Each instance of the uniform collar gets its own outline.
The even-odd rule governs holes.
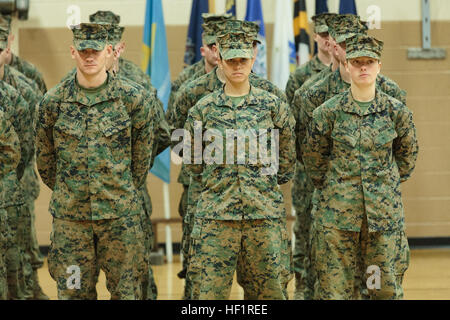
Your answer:
[[[64,91],[63,96],[65,102],[80,103],[84,105],[89,107],[98,103],[113,100],[119,97],[119,91],[117,87],[117,78],[112,75],[108,73],[107,85],[104,90],[104,94],[100,95],[95,101],[91,102],[88,100],[83,91],[79,86],[76,81],[76,71],[64,85]]]
[[[225,84],[224,83],[219,91],[217,103],[220,106],[225,106],[231,108],[233,108],[233,102],[231,98],[225,94],[224,89]],[[244,100],[240,102],[238,106],[244,105],[245,106],[252,105],[256,105],[257,103],[257,99],[254,93],[254,88],[250,83],[250,91],[249,93]]]
[[[377,87],[375,93],[375,97],[371,104],[367,109],[363,110],[361,108],[358,104],[353,97],[350,89],[347,90],[345,95],[347,102],[342,103],[342,109],[346,112],[358,114],[360,116],[364,116],[373,113],[378,113],[386,109],[385,103],[383,103],[380,91]]]
[[[315,71],[320,71],[326,68],[327,66],[320,61],[317,54],[316,54],[311,61],[311,69]]]

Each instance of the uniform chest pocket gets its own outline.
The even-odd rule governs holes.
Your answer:
[[[338,145],[342,144],[348,147],[354,148],[357,144],[358,140],[355,136],[350,130],[346,130],[341,128],[339,128],[332,131],[331,137]]]
[[[269,113],[265,113],[258,115],[248,123],[251,128],[258,129],[265,129],[269,130],[273,128],[274,128],[273,120],[272,119]]]
[[[54,141],[57,152],[58,158],[59,159],[66,162],[76,161],[77,156],[80,156],[79,147],[82,143],[83,137],[85,133],[85,128],[84,123],[71,117],[63,117],[65,116],[59,118],[56,122],[54,126]]]
[[[221,117],[217,115],[207,115],[205,121],[206,119],[205,128],[208,129],[233,129],[234,127],[234,120],[228,119],[224,116],[225,117]]]
[[[398,135],[394,128],[391,126],[386,126],[378,130],[373,139],[375,147],[378,149],[394,140]]]
[[[110,118],[103,118],[99,124],[99,127],[101,131],[105,137],[110,137],[119,134],[123,134],[122,130],[123,131],[129,129],[131,123],[130,118],[126,115],[121,115],[120,117]]]
[[[112,158],[116,163],[130,160],[131,144],[131,121],[127,114],[121,114],[116,116],[110,117],[105,117],[101,119],[98,125],[100,130],[104,137],[103,142],[105,142],[100,144],[102,148],[109,150],[109,151],[113,158]]]
[[[60,133],[70,136],[78,138],[78,140],[83,136],[84,132],[84,127],[81,122],[67,117],[62,117],[57,120],[57,121],[54,126],[54,129]]]

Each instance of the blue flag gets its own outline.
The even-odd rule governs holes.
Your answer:
[[[192,5],[187,37],[185,50],[184,61],[187,65],[191,65],[198,61],[202,58],[200,51],[200,47],[202,46],[202,34],[203,30],[201,26],[203,22],[202,14],[209,12],[209,0],[193,0]]]
[[[322,13],[328,13],[329,11],[327,4],[327,0],[316,0],[315,7],[315,13],[316,15]],[[318,43],[314,43],[314,54],[317,54],[318,51],[317,44]]]
[[[164,110],[166,110],[171,89],[169,62],[168,57],[168,52],[165,27],[161,0],[147,0],[143,39],[143,61],[142,65],[144,72],[150,76],[152,85],[156,88],[158,97],[162,102],[164,106]],[[156,157],[151,172],[165,182],[170,183],[170,149],[168,148]]]
[[[356,16],[357,12],[355,2],[354,0],[340,0],[339,13],[340,14],[355,14]]]
[[[267,79],[267,52],[265,32],[262,9],[261,0],[247,0],[247,8],[245,18],[244,20],[253,22],[257,23],[260,27],[258,38],[261,42],[261,44],[258,44],[258,51],[255,63],[253,68],[253,72],[262,77]]]
[[[321,13],[325,13],[329,12],[329,10],[327,4],[327,0],[316,0],[315,9],[315,13],[316,15]]]
[[[226,0],[226,5],[225,9],[226,13],[230,14],[234,17],[236,17],[236,1],[234,0]]]

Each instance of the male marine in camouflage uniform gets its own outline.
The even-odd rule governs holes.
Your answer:
[[[30,214],[24,194],[24,191],[20,184],[20,180],[24,173],[25,167],[29,165],[34,153],[34,142],[33,117],[28,104],[16,89],[11,86],[4,81],[0,81],[0,108],[2,108],[5,117],[13,126],[19,138],[21,151],[21,158],[17,169],[11,172],[0,181],[0,208],[6,211],[8,220],[9,234],[8,248],[6,254],[8,289],[8,299],[29,299],[33,297],[32,288],[32,284],[24,282],[31,279],[27,274],[31,275],[32,270],[30,262],[30,257],[24,250],[28,245],[22,235],[26,233],[27,228],[26,226],[30,219]],[[3,51],[0,55],[0,64],[3,64],[6,57]]]
[[[151,169],[155,157],[169,146],[170,141],[168,125],[165,119],[162,102],[158,99],[156,89],[151,85],[150,78],[131,62],[121,58],[121,54],[125,46],[121,42],[124,27],[119,26],[120,16],[116,15],[110,11],[99,11],[89,16],[90,21],[94,23],[105,24],[109,34],[108,38],[113,47],[114,55],[111,59],[111,65],[106,69],[110,74],[118,76],[125,81],[130,81],[143,87],[143,90],[148,90],[152,101],[158,102],[154,104],[157,127],[155,127],[155,144],[152,149],[152,155],[150,165]],[[146,243],[148,254],[148,259],[154,243],[154,235],[150,217],[152,213],[152,205],[150,195],[147,188],[147,184],[145,182],[141,187],[139,191],[141,195],[144,209],[143,214],[144,229],[147,239]],[[157,299],[157,288],[154,280],[152,268],[149,263],[149,270],[148,279],[144,281],[144,287],[148,287],[144,291],[143,299]],[[123,61],[127,62],[124,65]]]
[[[36,234],[35,223],[34,201],[38,198],[40,190],[40,184],[38,176],[35,169],[35,158],[33,157],[32,162],[25,169],[24,175],[21,182],[25,192],[26,200],[30,209],[31,221],[30,239],[31,241],[31,260],[33,271],[32,275],[34,287],[33,290],[33,299],[44,300],[48,300],[48,296],[43,293],[38,281],[37,270],[43,266],[43,258],[40,252]],[[28,84],[39,98],[45,93],[47,89],[41,73],[37,69],[34,65],[11,53],[10,49],[14,36],[10,34],[11,16],[0,16],[0,26],[8,29],[8,49],[5,70],[9,69]]]
[[[146,247],[146,263],[148,266],[148,273],[144,276],[143,285],[143,295],[142,299],[156,300],[157,296],[157,288],[150,262],[150,254],[154,245],[154,235],[150,217],[152,213],[152,205],[150,196],[148,192],[146,183],[144,183],[139,190],[143,204],[142,219],[144,223],[143,228],[145,233],[146,239],[145,243]],[[149,170],[153,165],[155,157],[169,146],[170,142],[169,135],[169,127],[165,118],[162,102],[158,99],[156,89],[150,85],[150,89],[151,104],[154,108],[155,120],[156,125],[154,134],[155,134],[154,143],[152,147],[152,154],[149,166]],[[144,87],[130,79],[126,78],[117,62],[121,52],[113,56],[109,66],[107,62],[107,70],[124,81],[132,85],[136,86],[138,90],[146,90]],[[110,24],[105,26],[108,31],[108,41],[115,49],[120,42],[124,28],[114,24]]]
[[[322,13],[312,17],[314,24],[314,40],[317,44],[318,53],[310,60],[297,68],[294,72],[290,74],[285,90],[288,101],[290,104],[296,90],[301,87],[304,82],[313,75],[318,73],[330,65],[331,57],[327,49],[328,33],[328,27],[326,22],[327,16],[337,15],[333,13]]]
[[[313,298],[314,283],[313,272],[309,257],[310,253],[310,237],[311,219],[310,214],[312,206],[311,200],[314,188],[304,169],[304,165],[301,161],[297,161],[294,179],[294,184],[292,190],[293,204],[296,209],[296,213],[301,212],[297,217],[294,227],[295,237],[294,266],[296,279],[295,298],[300,300],[305,299],[309,300]],[[331,57],[331,65],[325,68],[320,72],[313,75],[308,79],[297,89],[291,102],[291,108],[296,120],[296,132],[299,132],[299,126],[303,119],[299,119],[301,106],[298,102],[298,100],[302,93],[307,92],[314,84],[327,77],[338,69],[340,65],[339,58],[334,47],[336,44],[332,36],[335,25],[338,26],[341,19],[341,15],[333,14],[326,14],[323,17],[329,34],[327,44],[327,48]],[[299,156],[300,150],[297,138],[297,156]],[[361,24],[361,29],[365,27]]]
[[[253,49],[254,35],[245,32],[244,24],[236,20],[232,24],[232,28],[227,28],[228,32],[217,39],[223,65],[226,84],[218,90],[200,100],[190,111],[185,128],[193,138],[199,124],[206,129],[214,129],[219,136],[225,139],[227,129],[260,129],[279,130],[279,170],[266,175],[262,172],[268,167],[262,163],[254,164],[237,164],[226,162],[225,156],[210,162],[204,158],[205,164],[192,164],[187,166],[193,177],[201,177],[202,190],[196,207],[194,227],[191,234],[190,259],[188,270],[188,278],[192,281],[191,299],[226,299],[230,292],[234,271],[236,270],[246,293],[246,299],[285,299],[283,255],[288,246],[288,238],[282,194],[278,184],[286,183],[292,176],[295,155],[293,130],[294,120],[286,103],[277,97],[251,84],[248,78],[255,58]],[[220,143],[215,152],[232,150],[234,162],[239,157],[255,156],[258,152],[254,145],[250,146],[245,138],[246,150],[241,154],[236,153],[234,146]],[[246,93],[237,97],[229,96],[228,83],[240,84]],[[230,80],[229,69],[240,70],[245,80]],[[228,67],[237,60],[242,66]],[[199,151],[193,146],[192,155]]]
[[[409,263],[409,252],[405,229],[400,183],[406,181],[412,174],[418,154],[418,147],[412,113],[403,103],[383,92],[375,83],[380,67],[379,62],[383,43],[369,36],[358,34],[346,39],[347,56],[348,70],[353,67],[352,82],[350,89],[336,95],[313,111],[312,118],[303,147],[303,160],[316,189],[313,200],[314,204],[312,213],[315,225],[312,237],[312,260],[318,279],[315,297],[319,299],[353,299],[361,297],[362,286],[367,286],[368,299],[399,299],[403,297],[402,279]],[[378,269],[374,275],[380,278],[379,286],[370,281],[369,275]],[[357,94],[362,92],[361,99],[373,99],[366,102],[360,102]],[[363,72],[366,78],[359,78]]]
[[[0,186],[4,177],[16,169],[20,159],[20,145],[18,137],[9,121],[7,121],[2,110],[0,110]],[[7,280],[6,255],[8,247],[8,238],[9,234],[7,218],[7,213],[4,208],[0,208],[0,300],[6,300],[7,298],[8,287]],[[0,192],[0,200],[2,196]]]
[[[200,47],[200,51],[202,58],[197,62],[189,66],[185,67],[175,80],[171,83],[171,93],[169,99],[168,108],[171,109],[175,100],[176,94],[182,84],[193,79],[193,76],[199,77],[211,71],[217,64],[217,58],[212,46],[215,46],[215,31],[213,28],[215,24],[214,22],[218,22],[233,19],[232,14],[217,14],[205,13],[202,14],[203,22],[202,27],[203,31],[202,36],[202,47]]]
[[[96,24],[82,24],[72,28],[75,44],[71,47],[72,57],[77,61],[77,76],[59,84],[45,95],[40,107],[37,128],[37,165],[43,181],[53,191],[50,208],[54,220],[49,255],[49,273],[56,280],[59,299],[90,299],[95,288],[98,263],[106,275],[108,288],[112,299],[140,299],[142,295],[142,277],[147,271],[144,261],[145,255],[142,209],[138,189],[145,181],[151,155],[154,136],[154,120],[153,107],[149,105],[150,98],[147,93],[115,77],[110,77],[106,71],[106,58],[112,54],[112,46],[107,44],[107,32],[103,26]]]
[[[31,260],[32,272],[28,270],[23,273],[28,279],[24,279],[25,283],[33,286],[33,299],[49,299],[43,292],[38,282],[37,271],[43,264],[43,260],[40,255],[39,248],[36,237],[36,233],[34,223],[35,219],[34,210],[34,202],[39,193],[39,181],[34,169],[35,164],[33,155],[33,159],[25,169],[24,175],[20,181],[25,194],[25,198],[30,212],[28,216],[31,221],[24,221],[25,232],[22,235],[23,238],[21,242],[27,246],[22,250],[28,256],[27,260]],[[36,107],[43,96],[36,83],[12,67],[5,64],[5,59],[1,59],[0,68],[0,79],[14,87],[21,95],[25,99],[29,106],[29,111],[33,119],[33,129],[35,119]],[[9,32],[10,31],[0,24],[0,46],[1,54],[7,57],[10,53],[10,48],[7,47]]]
[[[1,186],[1,192],[0,207],[6,211],[8,216],[9,240],[6,255],[7,274],[8,284],[8,299],[28,299],[33,298],[32,287],[32,272],[29,248],[30,243],[24,235],[29,234],[30,212],[26,204],[26,199],[24,194],[24,190],[20,185],[19,181],[23,176],[25,167],[31,164],[31,158],[34,153],[33,110],[31,107],[15,88],[8,84],[8,82],[15,83],[12,79],[10,70],[4,66],[8,58],[8,43],[9,25],[0,24],[0,63],[3,81],[0,81],[1,95],[0,104],[3,106],[5,115],[13,125],[19,137],[21,144],[22,156],[20,164],[16,171],[12,172],[0,182]],[[31,88],[27,88],[28,90],[25,96],[29,98],[33,95]],[[21,84],[21,88],[25,88],[26,84]]]
[[[295,209],[296,219],[294,226],[295,242],[293,260],[295,275],[295,286],[294,299],[303,300],[304,296],[306,271],[304,265],[306,259],[308,259],[308,255],[305,250],[309,232],[308,231],[309,223],[307,222],[310,211],[310,200],[308,194],[312,193],[312,187],[308,183],[302,162],[297,161],[295,171],[292,187],[292,203]],[[337,14],[329,13],[324,13],[312,17],[314,24],[314,39],[317,43],[318,49],[318,54],[314,56],[311,60],[299,67],[289,77],[286,87],[286,95],[289,103],[291,103],[294,96],[295,91],[301,87],[306,80],[328,68],[332,56],[329,51],[327,45],[329,36],[328,31],[327,19]],[[295,110],[292,110],[295,118]]]

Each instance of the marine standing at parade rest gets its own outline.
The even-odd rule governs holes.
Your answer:
[[[409,179],[414,169],[418,151],[416,131],[411,112],[402,102],[383,92],[376,84],[381,67],[380,59],[383,46],[382,42],[366,35],[354,35],[346,40],[347,59],[346,68],[351,78],[350,88],[335,96],[314,110],[303,147],[303,161],[315,187],[312,213],[314,221],[311,256],[317,278],[315,299],[357,299],[361,297],[371,299],[399,299],[403,297],[402,282],[403,276],[409,265],[409,250],[406,236],[400,184]]]
[[[139,90],[115,77],[110,77],[106,71],[106,60],[112,53],[112,46],[107,44],[107,30],[99,24],[82,24],[72,28],[74,43],[71,47],[71,54],[77,65],[76,76],[60,83],[46,94],[40,105],[37,129],[37,166],[43,181],[53,192],[50,205],[50,211],[53,217],[53,227],[48,261],[50,274],[57,284],[58,299],[90,299],[95,288],[98,264],[105,273],[107,287],[112,299],[141,299],[143,275],[148,272],[144,262],[145,252],[141,202],[138,190],[145,181],[152,151],[155,127],[153,109],[146,101],[151,101],[146,91]]]
[[[20,144],[19,139],[12,125],[6,119],[4,113],[0,109],[0,185],[3,178],[8,174],[16,169],[20,159]],[[8,234],[9,234],[6,210],[2,207],[0,207],[0,300],[6,300],[7,298],[8,287],[7,278],[6,253],[8,249]],[[2,196],[0,191],[0,200]]]
[[[233,28],[217,39],[220,54],[219,65],[225,79],[225,86],[200,100],[189,112],[185,128],[192,137],[200,124],[202,132],[207,135],[214,133],[215,139],[219,139],[218,148],[211,152],[212,158],[203,159],[203,164],[190,164],[187,169],[194,175],[201,176],[202,191],[196,207],[194,226],[191,235],[190,258],[188,269],[188,276],[192,282],[191,299],[228,299],[235,270],[242,281],[247,299],[285,299],[283,254],[288,246],[288,239],[283,198],[279,184],[284,184],[292,178],[295,160],[295,154],[293,130],[294,120],[286,103],[277,97],[251,84],[249,77],[255,59],[253,46],[254,36],[245,32],[241,24],[236,23]],[[271,145],[272,139],[271,131],[279,133],[279,149],[271,153],[272,157],[279,159],[279,169],[270,171],[270,164],[264,164],[260,158],[256,163],[251,163],[250,157],[255,157],[261,149],[250,143],[252,133],[241,141],[238,133],[237,142],[245,144],[245,151],[236,151],[234,141],[224,143],[227,130],[248,130],[253,128],[253,134],[266,134],[271,136],[270,141],[258,141],[259,147]],[[244,164],[230,163],[229,155],[231,150],[234,161],[245,156]],[[194,146],[191,155],[199,151]],[[225,150],[228,155],[225,160]]]
[[[310,195],[314,189],[306,178],[306,174],[302,163],[297,160],[292,186],[292,203],[295,210],[296,218],[294,226],[295,242],[293,257],[293,261],[295,276],[295,284],[294,299],[299,300],[304,300],[305,280],[306,276],[305,261],[309,256],[306,252],[306,245],[309,233]],[[310,60],[297,68],[294,72],[290,74],[285,90],[289,105],[291,103],[296,90],[300,88],[306,80],[328,68],[331,62],[331,55],[328,48],[328,42],[329,34],[326,19],[337,14],[323,13],[312,17],[314,24],[314,39],[317,44],[318,53]],[[292,110],[294,117],[296,117],[295,110]]]

